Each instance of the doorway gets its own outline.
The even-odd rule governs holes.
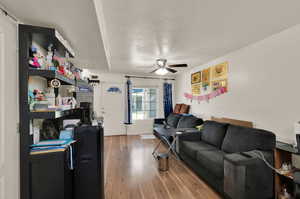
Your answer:
[[[98,115],[104,118],[104,135],[106,136],[121,135],[126,135],[125,127],[124,123],[125,109],[125,93],[124,95],[125,90],[125,88],[124,90],[125,85],[121,83],[115,83],[103,82],[98,88],[96,92],[100,92],[100,101],[97,112],[98,112]]]

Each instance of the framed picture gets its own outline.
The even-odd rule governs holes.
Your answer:
[[[224,80],[220,80],[212,81],[212,90],[214,91],[218,89],[223,87],[228,88],[228,83],[227,79],[222,79]]]
[[[202,71],[202,82],[205,86],[209,86],[210,84],[210,74],[211,68],[208,68]]]
[[[196,84],[201,82],[201,71],[194,73],[191,75],[191,84]]]
[[[227,78],[228,68],[228,62],[224,62],[224,63],[219,64],[212,67],[212,78],[214,79]]]
[[[197,96],[201,94],[201,83],[197,83],[199,84],[193,84],[192,87],[192,95]]]

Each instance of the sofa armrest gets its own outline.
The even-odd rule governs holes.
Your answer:
[[[271,166],[273,165],[273,151],[261,151],[255,150],[253,151],[238,153],[228,154],[224,156],[224,192],[227,197],[232,198],[242,198],[246,199],[259,198],[273,198],[273,187],[274,173],[272,169],[262,160],[262,154]]]
[[[165,120],[164,118],[158,118],[154,119],[154,124],[164,124]]]

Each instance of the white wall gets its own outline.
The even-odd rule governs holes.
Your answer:
[[[300,120],[300,25],[291,28],[251,45],[219,58],[201,66],[196,67],[189,71],[182,74],[177,77],[176,88],[176,101],[182,103],[182,102],[192,104],[191,112],[198,115],[227,117],[237,119],[253,121],[256,127],[269,130],[274,132],[280,140],[286,141],[290,141],[294,140],[293,127],[293,123]],[[192,103],[184,98],[183,93],[187,92],[191,93],[190,82],[190,74],[223,61],[229,61],[229,92],[214,99],[209,102],[202,102],[199,104],[195,101]]]
[[[18,130],[19,116],[19,95],[18,62],[18,55],[17,51],[18,43],[18,31],[17,24],[0,12],[0,199],[16,199],[20,198],[20,134]],[[19,66],[23,68],[27,66]]]
[[[139,79],[133,78],[131,79],[133,87],[153,87],[158,88],[159,98],[159,102],[158,113],[157,117],[164,117],[163,102],[163,85],[164,81],[163,80],[159,80]],[[132,125],[128,126],[127,133],[128,135],[147,134],[152,133],[153,131],[153,121],[152,119],[150,120],[139,120],[133,121]],[[126,75],[124,74],[112,73],[100,73],[96,71],[90,71],[93,73],[98,74],[101,82],[122,83],[124,84],[124,88],[127,80],[124,76]],[[95,94],[94,101],[95,110],[98,115],[100,115],[101,107],[101,91],[100,87],[96,87],[94,91]],[[125,115],[125,106],[124,109],[119,111],[123,111],[123,115]],[[125,99],[122,100],[125,101]]]

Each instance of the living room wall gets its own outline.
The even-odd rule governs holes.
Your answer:
[[[178,75],[176,82],[176,102],[191,104],[191,112],[196,115],[206,118],[211,116],[226,117],[243,120],[253,121],[255,127],[269,130],[275,133],[278,139],[283,141],[290,142],[294,141],[293,127],[295,122],[300,120],[300,29],[300,25],[297,25],[265,39],[233,52],[202,65],[193,68],[189,71]],[[193,73],[224,61],[229,61],[228,85],[229,92],[213,99],[209,103],[205,102],[198,103],[196,100],[192,102],[184,98],[184,92],[191,93],[190,75]]]
[[[164,113],[163,108],[163,80],[141,79],[131,78],[132,83],[133,87],[148,87],[157,88],[158,90],[158,102],[157,117],[159,118],[163,117]],[[128,126],[127,130],[125,130],[125,125],[123,126],[124,128],[124,132],[126,131],[128,135],[130,135],[149,134],[153,132],[153,119],[149,119],[145,120],[139,120],[133,121],[132,125]],[[118,83],[123,84],[125,89],[125,84],[127,79],[125,78],[125,74],[115,73],[105,73],[94,70],[91,70],[92,73],[100,75],[99,76],[99,78],[102,83]],[[94,91],[94,103],[95,111],[97,115],[101,115],[101,108],[102,106],[101,101],[104,99],[101,99],[101,90],[100,86],[97,86]],[[120,114],[120,113],[125,116],[125,108],[123,108],[117,112],[116,113],[116,114]],[[122,96],[122,102],[125,101],[124,95],[120,95],[121,98]]]

